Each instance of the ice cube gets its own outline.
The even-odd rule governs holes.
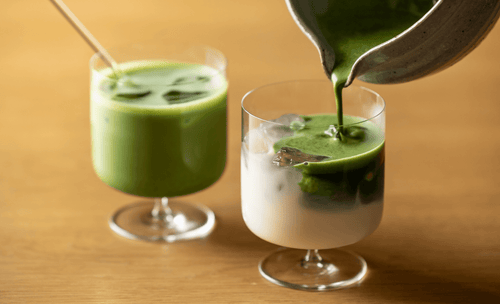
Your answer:
[[[293,166],[301,163],[312,162],[319,162],[330,157],[326,156],[308,154],[303,152],[298,149],[289,147],[282,147],[275,155],[272,160],[274,164],[281,167],[286,166]]]
[[[290,127],[290,123],[297,121],[303,123],[304,121],[302,117],[296,114],[285,114],[280,117],[269,122],[263,122],[260,126],[265,136],[273,143],[279,140],[283,137],[293,135],[293,131]]]
[[[292,121],[290,124],[290,128],[295,131],[299,131],[305,128],[305,122],[299,121]]]
[[[171,84],[174,85],[181,85],[186,84],[193,83],[197,80],[196,79],[194,75],[187,75],[189,76],[180,77],[174,80],[175,81]]]
[[[182,85],[200,82],[201,83],[211,82],[211,77],[206,75],[188,75],[186,76],[179,77],[174,80],[171,85]]]
[[[281,139],[283,137],[293,135],[293,130],[288,126],[295,121],[302,123],[305,121],[298,114],[286,114],[278,118],[269,122],[264,122],[259,125],[259,127],[249,131],[244,137],[242,145],[244,145],[247,151],[254,153],[274,153],[273,147],[274,143]]]
[[[148,95],[152,92],[150,91],[139,91],[137,92],[123,92],[115,94],[113,97],[114,100],[123,101],[129,101],[147,96]]]
[[[197,76],[196,79],[197,81],[204,82],[209,82],[211,79],[211,77],[207,76]]]
[[[208,92],[204,91],[196,91],[192,92],[186,91],[172,90],[162,95],[167,100],[169,104],[176,104],[191,101],[202,98],[208,95]]]
[[[252,153],[268,153],[273,147],[274,142],[270,141],[266,135],[264,134],[263,130],[259,128],[254,129],[249,131],[244,138],[242,145],[246,148],[246,150]]]
[[[122,76],[124,77],[120,78],[112,88],[113,95],[112,99],[119,101],[129,101],[147,96],[147,95],[151,94],[151,91],[135,83],[127,76]]]
[[[289,114],[285,114],[276,119],[272,120],[271,121],[282,124],[288,126],[294,121],[297,121],[304,122],[304,120],[300,115],[291,113]]]
[[[263,133],[263,134],[269,141],[273,143],[278,141],[279,140],[284,137],[293,135],[293,130],[289,128],[290,127],[284,125],[274,124],[263,123],[262,125],[261,123],[261,129]]]

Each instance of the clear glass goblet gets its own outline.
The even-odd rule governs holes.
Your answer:
[[[248,228],[256,235],[264,240],[283,247],[262,260],[259,265],[259,271],[267,279],[276,284],[290,288],[316,291],[343,288],[359,282],[367,272],[367,265],[363,258],[351,252],[337,248],[355,243],[369,235],[378,227],[382,217],[384,184],[385,102],[378,94],[366,88],[353,86],[343,90],[343,125],[340,129],[335,115],[326,117],[321,123],[317,123],[323,114],[336,114],[333,86],[330,81],[298,80],[267,85],[256,89],[246,94],[242,101],[241,195],[243,218]],[[330,156],[314,152],[326,149],[333,151]]]
[[[113,231],[127,238],[151,241],[164,241],[171,242],[204,237],[213,230],[215,223],[214,213],[206,206],[168,199],[203,190],[217,181],[224,170],[226,159],[226,106],[227,100],[226,59],[221,52],[210,47],[158,43],[151,45],[136,45],[109,50],[118,64],[118,70],[113,71],[96,54],[90,59],[91,79],[90,108],[92,155],[94,170],[102,181],[113,188],[129,194],[153,199],[128,205],[120,209],[111,217],[109,224]]]

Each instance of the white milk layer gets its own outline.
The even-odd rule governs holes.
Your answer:
[[[269,242],[285,247],[305,249],[323,249],[340,247],[357,242],[369,235],[377,228],[381,220],[383,207],[383,200],[375,201],[363,205],[358,199],[348,207],[327,197],[322,197],[319,205],[318,198],[308,195],[304,195],[298,184],[302,178],[302,174],[296,169],[292,167],[279,167],[271,162],[275,153],[271,151],[267,153],[260,151],[256,153],[249,152],[243,143],[241,161],[241,182],[242,214],[247,227],[257,236]],[[310,206],[321,206],[316,208]]]

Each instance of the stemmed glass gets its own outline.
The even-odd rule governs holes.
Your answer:
[[[367,145],[348,157],[327,157],[293,148],[277,145],[285,138],[295,136],[302,130],[314,130],[316,136],[327,137],[327,146],[340,139],[339,128],[333,120],[331,125],[309,126],[309,117],[316,114],[337,113],[332,83],[328,81],[298,80],[267,85],[256,89],[246,94],[242,101],[241,195],[243,218],[248,228],[256,235],[264,240],[287,248],[281,248],[260,262],[259,271],[267,279],[276,284],[290,288],[316,291],[347,287],[360,281],[367,272],[367,265],[363,258],[349,251],[337,248],[357,242],[369,235],[378,227],[382,217],[384,181],[385,103],[379,95],[369,89],[353,86],[344,90],[343,97],[344,124],[343,129],[351,144],[358,138]],[[305,147],[313,152],[315,147]]]
[[[221,52],[209,47],[170,43],[139,44],[110,50],[118,64],[118,69],[112,70],[96,54],[90,59],[91,77],[90,109],[93,169],[104,183],[125,193],[153,199],[127,205],[120,209],[111,217],[109,224],[114,232],[131,239],[171,242],[204,237],[213,230],[215,223],[214,213],[206,206],[168,199],[204,190],[218,180],[224,170],[226,158],[226,108],[227,90],[226,71],[227,60]]]

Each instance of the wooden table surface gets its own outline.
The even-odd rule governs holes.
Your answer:
[[[96,177],[91,166],[89,127],[89,61],[92,51],[47,0],[4,1],[0,10],[0,253],[0,303],[498,303],[500,295],[500,26],[496,27],[477,49],[456,65],[436,75],[400,85],[366,85],[382,94],[387,103],[387,140],[385,209],[381,225],[372,235],[348,248],[364,257],[370,267],[367,276],[359,286],[330,292],[312,293],[278,287],[261,277],[256,268],[259,260],[278,247],[254,236],[246,227],[241,216],[239,174],[240,128],[240,100],[246,92],[261,85],[284,80],[324,77],[316,50],[293,22],[283,1],[255,0],[238,1],[90,0],[65,0],[67,4],[103,45],[109,47],[149,40],[178,41],[197,41],[220,49],[229,59],[228,160],[224,176],[209,189],[183,198],[194,203],[204,203],[216,213],[217,227],[209,237],[201,240],[171,244],[133,241],[116,236],[107,225],[108,217],[120,207],[138,199],[109,188]]]

